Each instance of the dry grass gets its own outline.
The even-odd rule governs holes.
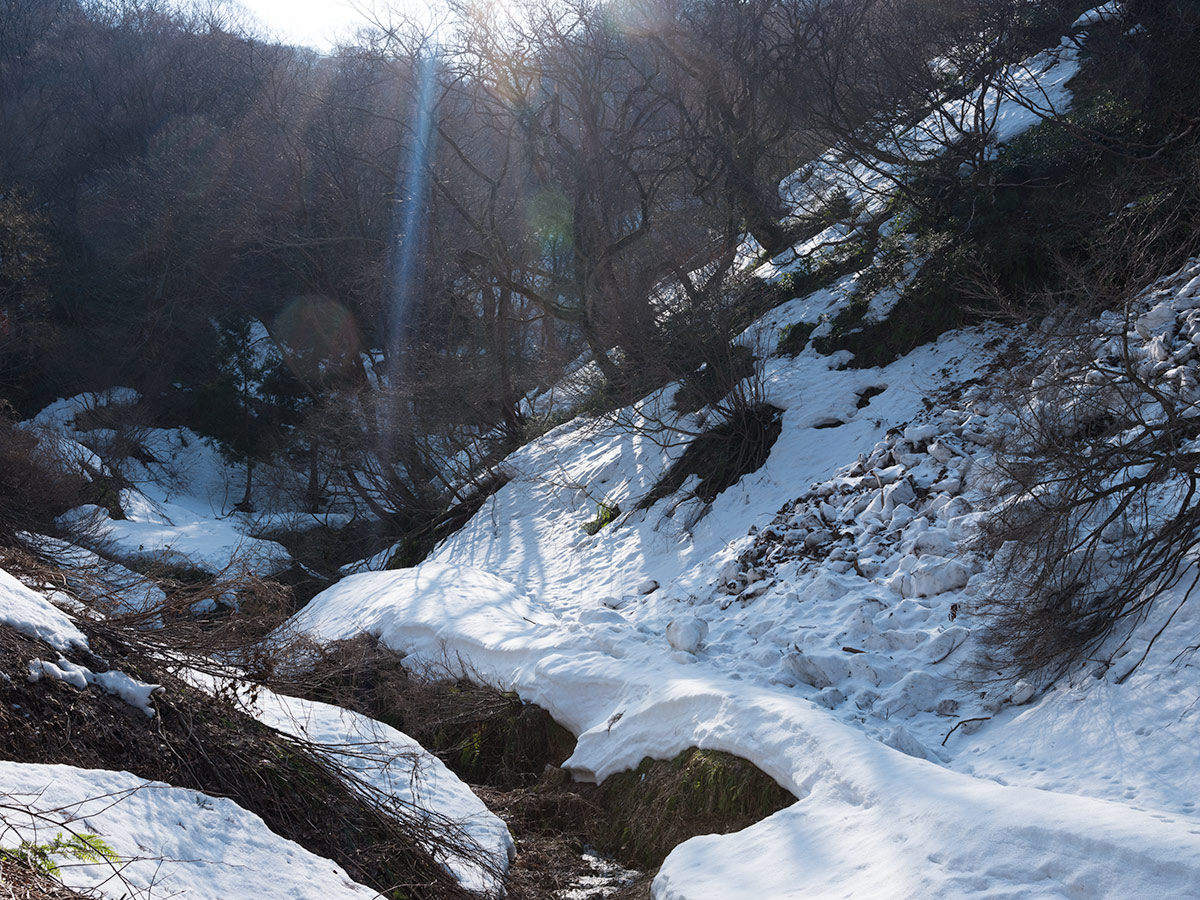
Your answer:
[[[96,895],[77,892],[65,886],[55,878],[8,859],[0,858],[0,900],[92,900]]]
[[[81,691],[47,678],[31,685],[25,678],[29,659],[56,657],[52,649],[9,628],[0,626],[0,669],[12,680],[0,683],[0,758],[21,762],[60,763],[87,768],[124,769],[142,777],[229,798],[261,816],[273,831],[340,865],[355,879],[384,892],[441,900],[469,897],[417,842],[437,839],[428,823],[417,814],[348,784],[341,773],[314,748],[280,734],[245,716],[232,705],[196,690],[173,676],[131,642],[123,642],[112,634],[88,636],[96,656],[78,659],[94,669],[108,663],[146,682],[163,684],[167,691],[156,700],[157,714],[151,719],[118,699],[92,689]],[[443,839],[454,842],[461,837],[448,827]]]

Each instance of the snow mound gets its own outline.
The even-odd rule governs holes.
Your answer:
[[[410,737],[383,723],[333,705],[277,694],[261,687],[243,687],[237,695],[243,710],[270,727],[316,745],[315,749],[376,791],[424,819],[428,830],[463,845],[462,852],[446,854],[436,839],[425,845],[466,889],[492,896],[503,895],[503,875],[517,850],[505,823],[490,811],[452,771]],[[211,691],[216,683],[197,672],[189,676]]]
[[[0,624],[7,625],[31,637],[44,641],[57,650],[65,651],[73,647],[87,647],[86,637],[73,623],[68,616],[39,594],[21,583],[6,571],[0,568]]]
[[[295,900],[336,900],[382,896],[352,880],[338,865],[272,833],[261,819],[229,800],[138,778],[130,773],[0,761],[0,782],[3,786],[4,808],[0,812],[0,842],[11,847],[23,840],[44,844],[58,833],[95,833],[115,852],[117,859],[97,864],[61,859],[61,877],[68,886],[110,897],[178,897],[184,900],[229,900],[268,897]]]

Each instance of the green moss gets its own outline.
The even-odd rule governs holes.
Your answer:
[[[597,514],[595,518],[580,525],[580,529],[589,535],[594,535],[617,518],[621,511],[619,505],[600,502],[597,506]]]
[[[596,801],[604,812],[589,836],[599,850],[638,867],[656,867],[677,844],[697,834],[726,833],[743,828],[794,802],[794,797],[746,760],[718,751],[688,749],[669,761],[643,760],[635,770],[610,776],[598,787]]]

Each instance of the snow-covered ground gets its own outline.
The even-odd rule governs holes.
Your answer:
[[[226,697],[234,692],[243,710],[270,727],[309,742],[338,767],[352,774],[357,785],[385,799],[407,816],[428,836],[425,846],[463,886],[472,891],[495,896],[503,893],[503,877],[517,849],[505,823],[494,814],[436,757],[410,737],[384,723],[329,704],[277,694],[262,687],[230,682],[221,686]],[[219,683],[193,672],[190,676],[208,689],[217,689]]]
[[[105,897],[185,897],[197,900],[226,900],[237,897],[275,897],[293,900],[341,900],[345,898],[380,898],[380,894],[352,881],[340,867],[272,833],[261,819],[227,799],[147,781],[124,772],[88,770],[59,765],[24,764],[0,761],[0,800],[0,844],[13,848],[23,840],[46,845],[58,835],[98,835],[116,855],[111,861],[89,862],[56,857],[63,881],[72,887],[96,890]]]
[[[503,465],[510,482],[416,570],[355,574],[318,596],[290,624],[324,641],[370,632],[415,662],[480,676],[546,707],[580,737],[567,768],[589,781],[695,745],[744,755],[794,793],[798,803],[738,834],[693,839],[670,854],[653,886],[658,900],[728,897],[1191,897],[1200,883],[1200,821],[1195,808],[1199,692],[1192,676],[1196,610],[1183,603],[1190,576],[1164,590],[1150,617],[1124,638],[1111,665],[1093,666],[1040,692],[1025,681],[968,686],[983,624],[978,606],[998,574],[975,540],[997,497],[993,450],[1019,424],[988,385],[1001,352],[1036,347],[1039,336],[981,327],[951,333],[881,369],[845,369],[846,354],[766,358],[760,373],[763,400],[782,409],[782,431],[765,464],[706,505],[683,490],[639,512],[637,506],[687,441],[664,429],[671,389],[600,422],[572,421],[512,454]],[[1130,322],[1115,314],[1098,323],[1097,368],[1102,380],[1113,346],[1125,347],[1141,377],[1197,410],[1196,313],[1200,264],[1193,264],[1139,298]],[[1073,38],[1017,68],[985,117],[1005,140],[1071,100],[1067,82],[1079,65]],[[743,340],[769,353],[783,326],[831,318],[856,288],[854,276],[770,312]],[[888,179],[842,170],[860,200],[886,193]],[[593,536],[579,529],[602,505],[627,511]],[[773,278],[789,266],[786,254],[760,271]],[[1110,6],[1079,18],[1080,29],[1113,10]],[[1013,90],[1029,90],[1032,102],[1014,100]]]
[[[1200,819],[1194,815],[1196,720],[1189,658],[1168,642],[1125,684],[1088,677],[1036,697],[1030,687],[973,692],[956,681],[975,651],[975,597],[988,583],[987,561],[967,549],[989,500],[985,491],[990,448],[1011,424],[987,391],[986,369],[1001,341],[986,328],[947,336],[881,370],[842,370],[813,351],[767,364],[767,400],[784,409],[783,430],[766,465],[717,497],[710,509],[671,496],[590,536],[579,530],[599,499],[630,509],[650,487],[670,453],[635,429],[568,424],[517,452],[505,464],[516,477],[417,569],[352,575],[314,599],[291,624],[325,641],[365,632],[433,667],[457,666],[545,706],[580,737],[567,768],[589,781],[694,746],[724,750],[751,760],[795,794],[799,803],[737,835],[694,839],[672,852],[654,885],[655,897],[1095,897],[1190,896],[1200,878]],[[1185,320],[1192,290],[1182,278],[1164,300]],[[1173,315],[1156,317],[1162,331],[1189,340]],[[1179,641],[1191,633],[1177,618]]]
[[[683,491],[636,510],[687,439],[665,428],[674,387],[603,421],[571,421],[515,452],[502,465],[511,480],[423,564],[411,570],[352,574],[317,597],[287,626],[328,642],[368,631],[415,663],[481,678],[544,706],[579,737],[567,766],[579,779],[600,780],[649,756],[667,758],[692,745],[746,757],[797,796],[796,804],[737,834],[694,838],[672,851],[653,885],[657,900],[717,898],[1180,898],[1200,896],[1199,692],[1194,675],[1198,610],[1183,601],[1192,573],[1165,591],[1149,617],[1127,636],[1111,665],[1091,666],[1043,691],[1023,682],[972,687],[961,680],[979,650],[980,602],[998,573],[973,538],[998,503],[992,469],[996,445],[1018,424],[989,387],[1001,350],[1023,351],[1024,333],[983,326],[951,333],[881,369],[846,369],[847,353],[766,358],[758,375],[764,400],[782,409],[782,430],[765,464],[707,504]],[[1200,262],[1140,297],[1133,318],[1102,320],[1096,372],[1114,347],[1126,348],[1142,376],[1195,409],[1200,401]],[[131,522],[105,522],[108,536],[121,548],[174,548],[187,559],[227,559],[243,532],[197,489],[171,490],[160,482],[123,501]],[[1079,65],[1073,37],[1014,70],[983,103],[996,140],[1007,140],[1071,99],[1067,82]],[[871,204],[888,192],[889,173],[834,166],[832,157],[787,190],[798,207],[839,191]],[[769,354],[784,326],[833,316],[857,285],[854,276],[771,311],[743,340]],[[0,615],[65,651],[82,637],[65,617],[0,577]],[[257,713],[287,730],[295,717],[323,736],[359,733],[362,723],[341,712],[270,697]],[[968,113],[952,103],[906,138],[917,149]],[[429,793],[430,805],[461,819],[478,813],[457,787]],[[602,505],[626,511],[592,536],[580,529]],[[403,737],[372,723],[370,738],[419,756]],[[507,860],[506,834],[488,824],[479,841]],[[788,270],[795,253],[761,268],[769,278]],[[464,880],[479,876],[446,861]],[[383,790],[408,798],[393,779]],[[871,311],[887,315],[886,296]]]
[[[259,522],[232,509],[241,495],[236,482],[239,474],[224,463],[213,445],[186,428],[165,429],[147,428],[134,430],[146,459],[125,458],[124,478],[134,486],[121,490],[119,503],[125,519],[114,519],[107,510],[95,505],[81,506],[67,515],[88,534],[90,543],[106,555],[140,566],[149,563],[199,569],[215,574],[246,569],[267,575],[286,567],[291,557],[280,544],[247,534]],[[42,411],[26,425],[96,472],[105,471],[101,456],[93,450],[116,440],[115,430],[87,427],[85,416],[110,406],[130,405],[138,399],[136,393],[125,388],[100,394],[86,394],[58,401]]]

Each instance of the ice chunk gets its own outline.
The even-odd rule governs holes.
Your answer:
[[[708,633],[709,627],[706,621],[695,616],[685,616],[670,621],[666,628],[666,635],[668,642],[673,649],[693,654],[698,651]]]

